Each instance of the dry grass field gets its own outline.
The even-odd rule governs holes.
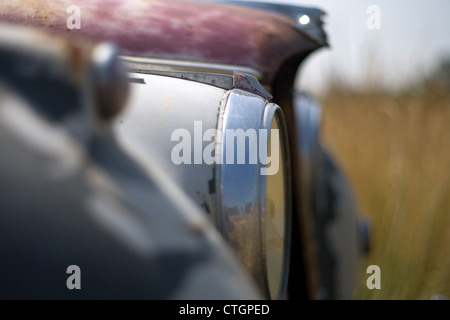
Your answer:
[[[450,297],[450,90],[445,86],[428,81],[417,89],[397,94],[391,94],[366,90],[356,92],[335,86],[320,98],[323,108],[323,125],[322,138],[335,155],[346,173],[353,187],[361,213],[371,218],[373,230],[373,248],[362,262],[360,280],[353,299],[409,299],[416,300],[431,299],[436,293]],[[366,286],[366,267],[373,264],[381,267],[381,290],[369,290]]]

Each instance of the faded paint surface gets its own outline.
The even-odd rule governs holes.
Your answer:
[[[293,20],[283,16],[255,9],[222,4],[197,2],[186,0],[154,0],[150,1],[134,0],[127,1],[119,0],[94,1],[78,0],[76,4],[81,8],[81,30],[68,30],[66,24],[70,14],[66,13],[66,9],[73,4],[73,0],[49,1],[24,0],[10,1],[3,0],[0,4],[0,20],[55,29],[65,32],[77,33],[99,40],[109,40],[117,44],[123,54],[141,56],[183,59],[196,61],[213,62],[246,66],[256,69],[263,74],[262,82],[269,84],[283,61],[294,54],[314,50],[317,46],[293,27]]]

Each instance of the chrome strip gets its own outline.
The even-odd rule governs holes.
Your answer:
[[[218,227],[221,233],[237,254],[240,260],[255,280],[268,299],[271,295],[269,288],[266,263],[265,246],[266,182],[267,176],[261,174],[261,168],[265,166],[259,160],[254,164],[248,162],[251,153],[250,149],[246,150],[246,161],[242,164],[237,164],[237,151],[233,151],[234,164],[228,163],[227,152],[230,146],[227,140],[227,131],[241,130],[244,132],[263,129],[270,131],[272,120],[277,113],[282,122],[280,139],[284,139],[280,151],[285,153],[283,159],[289,159],[286,129],[282,112],[278,106],[257,95],[239,89],[235,89],[230,92],[226,105],[221,108],[216,143],[216,159],[222,159],[217,161],[216,170],[216,179],[218,223]],[[279,295],[273,299],[283,299],[287,282],[290,233],[290,220],[289,216],[291,201],[290,195],[287,199],[285,235],[285,255]],[[286,190],[290,190],[290,165],[286,163]],[[246,144],[249,149],[251,139],[248,138]]]
[[[126,63],[128,67],[136,72],[155,71],[189,72],[219,74],[232,76],[236,72],[241,72],[252,76],[259,80],[262,78],[262,74],[255,69],[243,66],[214,63],[207,63],[195,61],[155,58],[120,55],[120,59]]]
[[[230,90],[234,88],[239,89],[256,94],[270,101],[273,97],[260,83],[254,76],[240,72],[235,71],[232,76],[224,74],[198,72],[178,71],[143,69],[134,69],[129,66],[129,70],[130,72],[163,76],[170,77],[197,82],[210,85],[221,88],[226,90]]]
[[[130,69],[129,71],[131,72],[147,74],[164,76],[174,78],[186,80],[193,81],[213,86],[227,90],[233,89],[233,84],[234,80],[232,76],[220,74],[202,73],[194,72],[183,72],[171,71],[149,70],[136,70]]]
[[[292,187],[290,157],[288,141],[287,127],[282,109],[277,105],[273,103],[268,103],[265,108],[263,121],[260,128],[267,129],[269,134],[271,126],[273,120],[279,120],[280,140],[280,151],[284,154],[283,159],[285,159],[283,166],[285,178],[285,190],[284,194],[286,207],[285,206],[284,228],[283,259],[281,269],[281,276],[278,293],[276,299],[280,300],[285,299],[289,275],[290,266],[290,262],[292,222],[291,211],[292,213],[292,195],[291,193]],[[266,270],[266,274],[269,274],[269,270],[267,265],[266,252],[266,237],[264,237],[263,246],[263,250]],[[267,190],[267,179],[262,190]],[[265,201],[264,212],[267,212],[266,203]],[[268,223],[266,218],[264,223]],[[268,227],[264,226],[265,230]]]
[[[222,125],[219,129],[217,140],[219,147],[216,151],[219,160],[216,169],[216,190],[218,190],[217,199],[219,224],[221,233],[237,254],[239,259],[253,277],[263,292],[268,296],[268,291],[265,272],[262,246],[263,240],[261,222],[264,216],[263,211],[264,202],[261,187],[261,179],[265,181],[265,177],[260,175],[260,164],[226,164],[226,130],[236,129],[249,130],[258,130],[264,113],[265,103],[263,99],[258,99],[253,95],[240,90],[233,90],[230,94],[224,111]]]

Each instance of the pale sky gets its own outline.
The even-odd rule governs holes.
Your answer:
[[[327,12],[325,29],[328,34],[331,48],[321,49],[309,57],[302,70],[300,82],[305,90],[316,91],[320,88],[331,72],[335,72],[342,78],[355,85],[361,85],[367,78],[367,74],[372,74],[375,78],[381,79],[385,86],[394,88],[401,86],[434,67],[442,56],[450,57],[450,0],[310,0],[281,0],[277,2],[296,4],[321,8]],[[367,10],[370,5],[377,5],[380,10],[380,29],[369,29],[366,24],[371,15]]]

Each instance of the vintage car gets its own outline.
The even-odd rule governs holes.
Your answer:
[[[368,247],[368,227],[360,218],[350,185],[320,138],[320,107],[313,98],[296,87],[296,78],[306,57],[328,44],[323,25],[324,12],[317,8],[247,1],[138,0],[124,1],[47,1],[0,1],[0,83],[5,94],[1,97],[3,146],[14,151],[2,160],[3,189],[10,196],[2,200],[0,247],[3,256],[10,256],[2,280],[1,297],[87,298],[280,299],[350,299],[359,273],[359,259]],[[81,266],[85,287],[76,294],[60,283],[65,273],[56,275],[57,270],[72,265]],[[23,288],[27,283],[34,289],[25,292]],[[111,279],[117,282],[111,290]]]

